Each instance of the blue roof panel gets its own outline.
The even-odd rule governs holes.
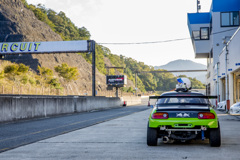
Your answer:
[[[206,24],[210,23],[211,19],[211,13],[207,12],[208,13],[188,13],[188,22],[191,24]]]
[[[240,0],[212,0],[212,6],[211,8],[212,12],[223,12],[236,11],[240,11]]]

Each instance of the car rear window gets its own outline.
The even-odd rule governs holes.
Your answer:
[[[207,105],[209,104],[209,100],[205,98],[201,98],[189,97],[178,97],[180,98],[174,97],[170,97],[168,98],[164,98],[158,99],[156,104],[159,106],[164,105]]]

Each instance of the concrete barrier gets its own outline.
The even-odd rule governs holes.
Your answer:
[[[4,96],[0,96],[0,122],[3,122],[23,119],[39,117],[45,117],[53,115],[65,114],[70,113],[82,112],[94,110],[105,109],[109,108],[120,107],[122,103],[120,98],[97,97],[91,97],[69,96],[29,96],[25,95],[19,96],[11,96],[8,95]]]
[[[141,97],[131,96],[133,97],[123,97],[121,98],[122,104],[123,106],[123,102],[126,101],[127,105],[128,106],[140,104],[142,103]]]

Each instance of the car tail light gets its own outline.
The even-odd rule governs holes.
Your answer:
[[[207,112],[200,112],[202,113],[198,113],[198,118],[201,119],[215,119],[215,115],[213,113]]]
[[[152,114],[152,119],[168,119],[168,113],[162,112],[158,113],[156,113]]]

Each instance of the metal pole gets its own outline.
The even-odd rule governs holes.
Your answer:
[[[220,102],[219,97],[219,61],[217,64],[217,103],[219,103]],[[217,106],[216,105],[216,107],[217,107]]]
[[[96,87],[96,57],[95,53],[96,55],[95,50],[95,41],[91,41],[91,45],[92,57],[92,96],[96,97],[94,96],[96,96],[96,91],[95,93]]]
[[[118,87],[116,87],[116,97],[118,97]]]
[[[135,73],[135,93],[137,97],[137,73]]]
[[[228,76],[227,71],[228,73],[227,66],[227,61],[228,49],[228,45],[226,45],[226,49],[225,60],[225,80],[226,94],[225,92],[226,96],[225,95],[226,99],[226,110],[227,112],[228,104],[228,98],[229,100],[228,93]]]

